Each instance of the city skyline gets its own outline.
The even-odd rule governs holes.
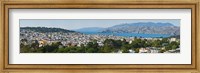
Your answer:
[[[121,24],[126,23],[131,23],[146,22],[163,23],[170,23],[176,26],[180,26],[180,20],[178,19],[20,19],[20,27],[51,27],[67,29],[71,30],[82,29],[80,28],[96,27],[105,28],[110,27]]]

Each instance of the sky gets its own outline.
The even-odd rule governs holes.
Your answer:
[[[163,23],[170,23],[176,26],[180,26],[180,19],[20,19],[19,23],[20,25],[20,27],[48,27],[61,28],[70,30],[74,30],[82,28],[93,27],[98,27],[103,28],[112,27],[112,26],[121,24],[125,23],[129,23],[146,22]]]

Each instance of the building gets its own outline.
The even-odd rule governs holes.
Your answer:
[[[176,38],[170,38],[170,42],[176,41]]]
[[[40,47],[41,47],[47,44],[46,40],[40,40],[39,42],[38,40],[39,46]]]
[[[140,48],[139,51],[139,53],[151,53],[150,49],[148,48]]]

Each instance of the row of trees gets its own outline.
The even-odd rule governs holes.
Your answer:
[[[162,53],[166,51],[174,49],[179,48],[180,42],[176,42],[176,41],[171,42],[167,39],[169,38],[164,38],[161,40],[149,40],[143,39],[145,40],[140,39],[136,39],[130,44],[125,40],[122,41],[120,40],[107,39],[103,42],[104,46],[99,46],[97,42],[97,40],[93,40],[93,41],[88,43],[85,45],[81,44],[81,46],[63,46],[61,43],[61,42],[54,43],[50,45],[46,45],[41,47],[39,47],[39,43],[33,43],[29,45],[27,45],[21,44],[20,47],[21,48],[20,51],[22,53],[111,53],[120,52],[127,53],[131,52],[128,50],[134,50],[136,54],[137,53],[138,53],[140,48],[151,47],[161,48],[165,47],[165,49],[160,49],[161,54]]]

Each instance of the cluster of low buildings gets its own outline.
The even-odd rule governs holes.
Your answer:
[[[147,47],[145,48],[141,48],[139,49],[139,53],[160,53],[160,51],[161,49],[165,49],[165,47],[160,48],[154,47]],[[165,53],[180,53],[180,48],[176,48],[178,49],[174,49],[163,52]]]
[[[98,35],[100,34],[92,35],[88,35],[80,33],[69,32],[69,33],[58,32],[46,33],[36,32],[29,30],[20,30],[20,43],[24,44],[25,45],[31,44],[36,42],[39,43],[39,47],[41,47],[45,45],[51,45],[53,43],[57,42],[61,42],[63,46],[78,46],[85,45],[89,42],[94,41],[92,40],[96,40],[99,46],[103,46],[104,45],[103,43],[106,39],[123,40],[121,41],[125,40],[131,44],[135,37],[125,37],[109,35]],[[147,47],[145,48],[141,48],[139,49],[139,53],[158,53],[160,48],[161,49],[163,48]],[[162,40],[162,38],[142,38],[140,39],[153,40]],[[178,50],[172,50],[165,52],[168,53],[180,52],[180,49],[176,49]],[[177,41],[177,39],[175,38],[171,38],[170,41]],[[133,50],[129,50],[129,52],[134,52]]]
[[[88,35],[80,33],[76,33],[72,32],[66,33],[59,32],[45,33],[36,32],[29,30],[20,30],[20,37],[21,43],[26,44],[30,44],[34,42],[37,42],[41,45],[38,46],[42,47],[41,46],[49,44],[50,46],[53,43],[57,42],[61,42],[63,46],[81,46],[82,44],[85,45],[89,42],[94,41],[92,40],[96,40],[99,46],[103,46],[103,42],[107,39],[123,40],[125,39],[127,41],[131,41],[135,38],[133,37],[124,37],[109,35]],[[25,38],[25,42],[24,40]]]

